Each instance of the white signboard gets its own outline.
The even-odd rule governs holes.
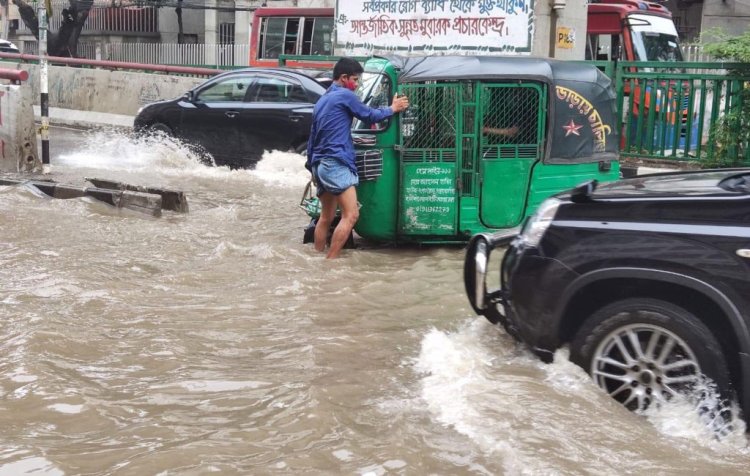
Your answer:
[[[534,0],[338,0],[336,12],[336,45],[338,54],[362,56],[387,53],[446,54],[530,54],[534,27]]]

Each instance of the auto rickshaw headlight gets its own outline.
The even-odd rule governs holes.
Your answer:
[[[533,247],[537,247],[542,237],[551,224],[561,203],[559,199],[549,198],[542,203],[532,217],[526,223],[520,236],[520,241],[526,246]]]

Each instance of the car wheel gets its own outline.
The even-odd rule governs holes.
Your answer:
[[[653,403],[666,402],[678,395],[683,395],[690,401],[701,405],[701,415],[709,414],[710,419],[714,419],[717,413],[722,411],[723,403],[718,402],[708,409],[702,401],[706,396],[704,375],[712,380],[721,397],[729,396],[730,379],[724,355],[718,342],[709,329],[692,313],[674,304],[659,300],[646,298],[632,298],[612,303],[598,310],[585,322],[571,343],[571,360],[585,369],[600,388],[632,411],[643,411]]]
[[[173,130],[167,125],[161,122],[158,122],[151,124],[148,129],[153,132],[162,133],[169,136],[173,136]]]

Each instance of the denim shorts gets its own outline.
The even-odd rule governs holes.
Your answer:
[[[346,164],[338,159],[334,158],[326,157],[312,167],[312,173],[317,185],[317,196],[321,196],[324,192],[328,192],[334,195],[339,195],[352,186],[357,186],[359,182],[358,176],[350,170]]]

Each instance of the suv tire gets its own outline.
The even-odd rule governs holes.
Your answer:
[[[700,402],[701,414],[713,419],[723,411],[723,402],[707,403],[701,373],[712,380],[721,397],[728,397],[730,380],[725,358],[720,345],[709,329],[691,312],[672,303],[650,298],[631,298],[609,304],[593,313],[580,328],[571,344],[571,360],[586,370],[600,388],[631,410],[644,410],[654,401],[666,401],[676,394],[682,394],[696,404]]]

